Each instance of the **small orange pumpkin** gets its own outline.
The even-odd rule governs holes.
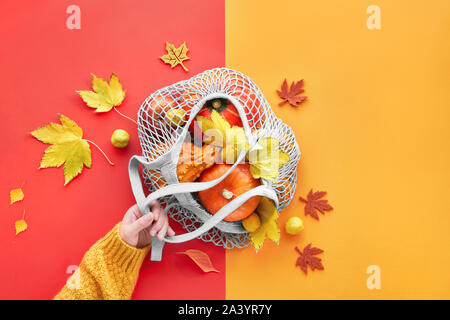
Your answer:
[[[250,166],[247,164],[239,164],[222,182],[210,189],[198,192],[200,201],[207,211],[214,214],[225,205],[238,196],[260,185],[260,181],[254,178],[253,177],[250,172]],[[260,196],[255,196],[246,201],[243,205],[234,211],[223,220],[227,221],[238,221],[244,219],[254,212],[260,201]],[[198,180],[202,182],[210,181],[218,178],[225,174],[232,165],[224,164],[216,164],[203,172]]]
[[[196,180],[204,170],[210,167],[214,164],[215,160],[215,150],[213,146],[205,144],[203,147],[199,147],[190,142],[183,142],[182,147],[177,166],[177,175],[179,182],[192,182]]]

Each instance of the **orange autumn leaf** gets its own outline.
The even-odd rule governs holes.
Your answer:
[[[178,252],[178,254],[182,254],[186,255],[192,259],[203,271],[204,272],[220,272],[213,265],[208,255],[204,252],[200,250],[194,249],[189,249],[184,252]]]
[[[328,203],[328,200],[322,199],[321,198],[326,195],[326,191],[319,191],[313,192],[312,188],[308,194],[306,199],[302,197],[298,198],[301,199],[299,200],[306,203],[304,211],[306,215],[310,215],[314,218],[318,220],[319,220],[319,216],[317,211],[321,212],[323,215],[325,211],[330,211],[334,208]]]
[[[20,188],[15,188],[17,189],[12,189],[10,192],[10,204],[12,204],[16,202],[20,201],[24,199],[24,194],[22,189]]]
[[[288,87],[288,84],[286,79],[285,79],[281,87],[281,91],[277,90],[279,97],[284,100],[278,104],[281,106],[285,104],[285,103],[289,103],[292,106],[296,107],[301,103],[307,99],[307,97],[298,95],[304,92],[302,88],[304,83],[303,79],[297,82],[293,81],[290,87]]]
[[[316,269],[320,270],[324,269],[321,259],[315,256],[315,255],[325,252],[321,249],[316,247],[311,247],[311,243],[310,243],[303,249],[303,253],[298,247],[295,247],[295,249],[300,256],[298,257],[296,262],[296,266],[299,266],[304,273],[307,274],[307,266],[309,265],[312,271]]]

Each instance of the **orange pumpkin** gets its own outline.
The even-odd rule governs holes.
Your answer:
[[[169,96],[158,95],[149,100],[147,111],[148,115],[143,114],[143,118],[148,124],[143,127],[144,132],[149,135],[151,135],[149,128],[153,128],[153,129],[157,135],[163,135],[163,132],[161,124],[164,120],[163,114],[172,108],[174,104],[174,100]]]
[[[261,102],[254,93],[253,93],[246,87],[249,86],[248,80],[239,75],[234,76],[227,84],[232,95],[238,99],[240,99],[242,103],[246,104],[249,111],[247,118],[249,122],[249,126],[251,127],[258,122],[260,113],[259,109],[260,109]]]
[[[177,175],[179,182],[192,182],[196,180],[201,174],[204,170],[210,167],[214,164],[215,160],[215,150],[213,146],[205,144],[203,147],[199,147],[190,142],[183,142],[177,166]]]
[[[253,177],[250,172],[250,166],[247,164],[239,164],[222,182],[210,189],[198,192],[200,201],[207,211],[214,214],[225,205],[238,196],[260,185],[260,181],[254,178]],[[243,205],[234,211],[223,220],[228,221],[238,221],[244,219],[254,212],[260,201],[260,196],[255,196],[246,201]],[[218,178],[225,174],[232,165],[224,164],[216,164],[203,172],[198,180],[202,182],[210,181]]]

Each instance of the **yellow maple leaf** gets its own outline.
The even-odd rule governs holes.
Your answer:
[[[17,189],[12,189],[10,192],[10,204],[12,204],[16,202],[20,201],[24,199],[24,194],[22,188],[15,188]]]
[[[23,219],[15,221],[15,225],[16,235],[24,231],[28,228],[28,226],[25,220]]]
[[[279,142],[276,138],[261,138],[255,146],[249,152],[247,156],[250,163],[250,171],[253,177],[257,179],[262,178],[275,182],[277,180],[279,173],[279,169],[290,160],[289,156],[279,148]]]
[[[83,165],[89,168],[91,167],[91,153],[88,141],[82,138],[83,132],[74,121],[59,113],[59,119],[61,124],[52,123],[32,131],[30,134],[45,144],[53,144],[46,149],[41,161],[40,168],[59,167],[64,163],[63,169],[65,180],[65,185],[71,181],[75,177],[82,172]]]
[[[250,239],[253,245],[257,251],[262,247],[264,243],[266,238],[267,238],[278,244],[280,237],[280,231],[277,224],[277,220],[279,216],[278,212],[275,206],[273,201],[263,196],[256,210],[259,215],[261,222],[260,227],[255,231],[249,233]]]
[[[181,65],[185,71],[189,70],[184,66],[183,61],[190,59],[191,58],[187,56],[187,51],[189,50],[187,47],[185,41],[180,47],[176,48],[172,43],[166,42],[166,48],[167,54],[160,57],[160,58],[164,63],[169,64],[171,65],[171,69],[178,65]]]
[[[231,127],[229,123],[214,109],[211,114],[211,120],[202,116],[197,116],[196,119],[198,121],[202,131],[205,135],[204,142],[215,146],[222,147],[222,159],[227,163],[234,163],[240,151],[249,149],[244,129],[242,127],[236,126]]]
[[[113,72],[110,77],[109,83],[101,78],[94,75],[92,75],[92,87],[94,91],[84,90],[77,92],[86,104],[90,107],[96,109],[95,112],[107,112],[121,104],[125,97],[125,92],[123,89],[119,79]]]

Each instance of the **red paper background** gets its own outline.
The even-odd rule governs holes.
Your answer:
[[[142,101],[156,89],[192,76],[206,69],[224,65],[224,4],[223,0],[170,1],[90,1],[21,1],[0,2],[0,35],[2,44],[0,50],[1,126],[2,148],[0,172],[1,180],[0,249],[0,298],[22,298],[43,299],[52,298],[64,284],[69,275],[66,271],[69,265],[78,265],[85,251],[117,223],[134,200],[129,185],[127,165],[130,156],[140,152],[136,126],[113,111],[105,114],[96,114],[82,102],[74,90],[90,89],[90,72],[105,78],[113,71],[118,75],[128,93],[119,111],[134,117]],[[133,298],[164,299],[178,298],[193,299],[225,299],[225,254],[223,249],[196,240],[180,245],[166,244],[163,263],[145,261]],[[92,168],[83,170],[82,174],[65,187],[62,168],[38,169],[41,157],[47,146],[30,136],[29,132],[45,124],[58,121],[57,113],[62,113],[77,122],[84,131],[85,138],[96,141],[116,164],[111,167],[96,148],[92,147]],[[185,40],[192,60],[186,61],[187,73],[180,67],[172,69],[157,58],[165,52],[165,40],[178,46]],[[221,273],[204,274],[185,256],[174,253],[195,247],[207,252]],[[124,150],[115,149],[108,140],[115,128],[123,128],[131,134],[131,144]],[[81,9],[81,30],[68,30],[66,26],[66,7],[76,3]],[[9,190],[23,185],[25,196],[24,202],[9,205]],[[27,231],[15,236],[14,223],[20,217],[26,208]]]

